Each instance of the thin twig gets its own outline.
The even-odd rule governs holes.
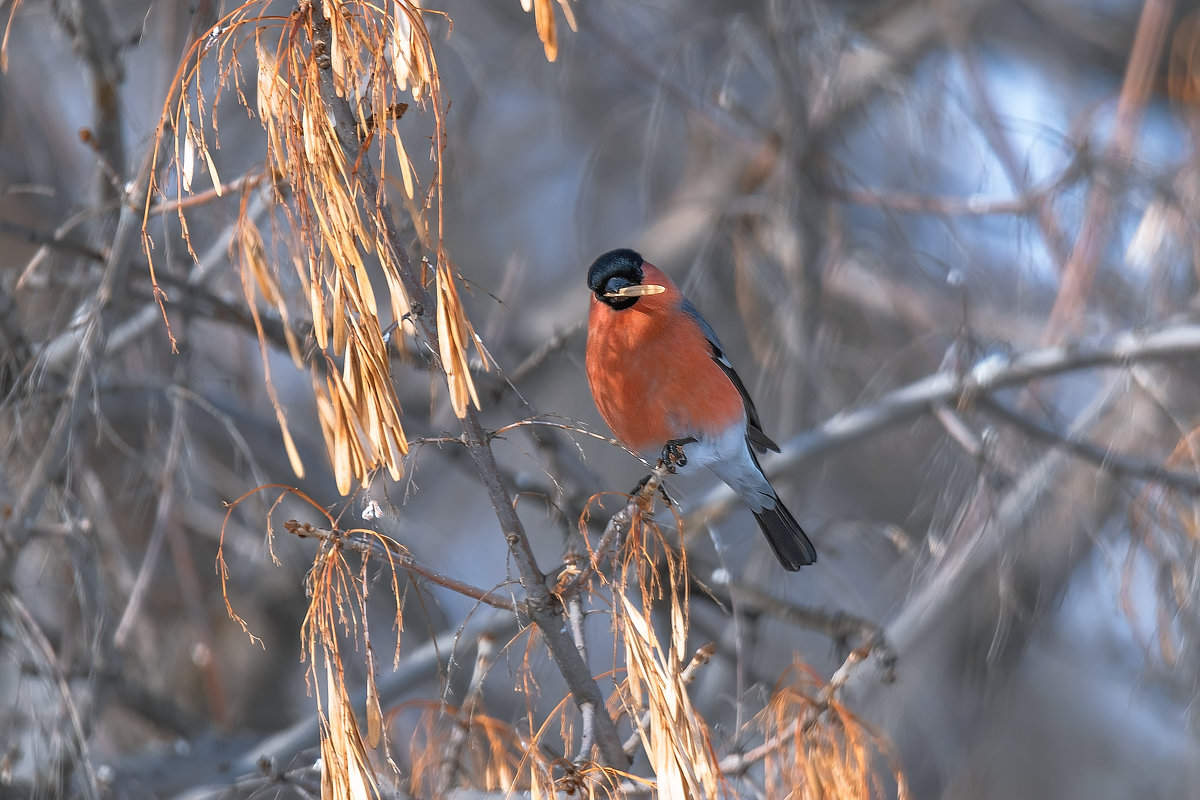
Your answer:
[[[952,37],[958,45],[957,50],[968,86],[975,97],[975,104],[980,113],[980,128],[1005,172],[1009,181],[1019,192],[1022,204],[1033,209],[1034,217],[1049,251],[1060,269],[1064,268],[1068,258],[1068,244],[1054,215],[1051,199],[1062,189],[1078,178],[1078,170],[1073,168],[1065,171],[1048,190],[1037,190],[1028,184],[1027,170],[1022,167],[999,120],[984,81],[979,73],[977,61],[972,51],[965,46],[966,35],[964,27],[957,25],[952,28]]]
[[[509,373],[508,377],[510,383],[517,384],[529,374],[543,365],[548,359],[566,346],[582,331],[587,323],[581,322],[573,326],[555,334],[551,339],[524,359],[520,364]]]
[[[66,238],[55,232],[46,232],[9,220],[0,219],[0,233],[18,239],[34,244],[41,245],[64,252],[82,256],[92,261],[101,262],[105,260],[104,253],[85,243]]]
[[[41,364],[52,371],[66,371],[68,375],[66,397],[59,408],[41,449],[12,505],[9,516],[14,523],[0,539],[5,558],[0,558],[0,585],[9,585],[13,566],[19,561],[16,557],[27,538],[34,508],[45,492],[51,470],[61,461],[63,440],[73,431],[78,420],[80,404],[86,394],[96,360],[104,350],[110,305],[118,288],[123,286],[133,254],[138,245],[139,211],[147,192],[151,173],[151,159],[147,154],[128,194],[128,202],[122,206],[117,226],[100,281],[95,292],[80,311],[81,324],[52,341],[42,354]]]
[[[811,630],[823,633],[839,644],[844,645],[853,639],[855,643],[850,649],[855,649],[865,644],[876,654],[884,672],[884,682],[890,682],[897,658],[895,653],[886,641],[881,627],[867,619],[841,610],[829,610],[800,605],[778,598],[766,591],[749,584],[738,582],[724,582],[718,585],[723,587],[731,600],[742,604],[745,610],[768,614],[772,617]],[[704,592],[711,592],[714,587],[704,586]]]
[[[91,85],[94,117],[93,126],[85,137],[85,142],[91,145],[100,162],[99,184],[102,198],[113,199],[123,195],[122,185],[126,170],[126,150],[124,142],[122,105],[119,100],[124,79],[124,69],[120,42],[115,34],[106,4],[93,0],[56,0],[50,4],[60,24],[69,36],[75,51],[87,68]]]
[[[4,610],[3,618],[10,621],[15,629],[14,641],[25,645],[32,659],[41,664],[51,679],[61,699],[62,712],[67,718],[61,729],[62,745],[69,751],[68,756],[76,760],[82,774],[82,793],[89,800],[98,800],[101,796],[97,776],[89,755],[89,741],[81,714],[53,647],[28,607],[14,592],[0,592],[0,610]],[[67,766],[60,763],[59,768]]]
[[[852,204],[882,208],[895,212],[925,215],[952,216],[970,216],[1027,215],[1033,207],[1034,198],[990,199],[978,195],[966,196],[939,196],[894,190],[885,191],[872,189],[822,186],[831,199]]]
[[[372,555],[386,559],[408,572],[419,576],[437,585],[490,606],[521,616],[525,615],[523,607],[497,594],[497,589],[485,590],[422,565],[406,550],[399,551],[389,546],[376,535],[364,530],[335,530],[293,520],[284,521],[283,526],[286,531],[301,538],[313,538],[366,555]]]
[[[477,640],[476,659],[470,683],[462,705],[454,717],[454,724],[442,764],[441,786],[443,791],[450,791],[458,784],[463,767],[463,751],[469,740],[469,732],[472,719],[481,702],[483,682],[491,668],[495,652],[496,638],[486,633]]]
[[[940,562],[937,569],[929,574],[887,629],[888,640],[902,656],[933,629],[944,622],[966,595],[977,592],[981,578],[1007,555],[1020,551],[1020,540],[1028,535],[1036,515],[1046,513],[1046,506],[1070,491],[1072,484],[1087,487],[1086,491],[1099,491],[1105,500],[1089,512],[1092,520],[1074,519],[1069,531],[1056,532],[1061,538],[1071,537],[1073,542],[1091,535],[1098,523],[1097,517],[1107,516],[1113,504],[1111,493],[1098,490],[1093,473],[1073,463],[1070,455],[1061,450],[1053,450],[1023,469],[1015,482],[990,508],[987,518],[965,530],[961,541]],[[1123,425],[1127,407],[1120,392],[1100,393],[1076,418],[1070,435],[1101,426],[1110,430]],[[862,695],[856,695],[856,702],[868,703],[876,687],[866,686]],[[1077,544],[1063,542],[1062,549],[1078,550]],[[1033,583],[1039,593],[1047,591],[1046,584]],[[1043,553],[1024,558],[1045,559]]]
[[[582,593],[576,592],[567,598],[566,603],[572,636],[580,655],[586,663],[587,657],[586,640],[584,634],[584,620],[585,614]],[[591,759],[591,752],[595,742],[595,708],[589,703],[580,705],[581,721],[581,732],[580,743],[577,754],[573,760],[576,765],[580,765]]]
[[[864,663],[871,653],[875,643],[865,642],[850,652],[843,663],[810,701],[806,708],[804,716],[797,724],[787,726],[782,733],[769,737],[764,743],[743,753],[734,753],[721,759],[718,766],[722,773],[729,775],[740,775],[770,754],[786,746],[798,735],[809,732],[830,708],[835,699],[841,692],[860,664]]]
[[[589,580],[599,566],[609,559],[631,527],[636,516],[640,513],[646,513],[652,508],[655,494],[659,492],[668,469],[661,461],[652,471],[636,493],[630,497],[629,502],[610,518],[601,537],[593,551],[593,556],[586,566],[567,583],[555,592],[560,596],[565,598],[574,597]]]
[[[165,539],[166,529],[174,508],[176,473],[183,441],[184,413],[184,395],[175,392],[171,397],[171,421],[162,469],[154,520],[149,538],[138,573],[125,608],[113,636],[113,645],[118,650],[123,650],[126,640],[139,616],[153,572],[157,565]]]
[[[500,640],[508,639],[516,631],[516,617],[508,612],[489,612],[474,616],[466,629],[449,630],[438,634],[434,639],[412,649],[406,649],[402,660],[396,669],[386,672],[379,681],[380,699],[385,704],[393,704],[443,668],[443,654],[453,650],[460,638],[478,637],[489,634]],[[233,777],[258,773],[259,759],[268,758],[280,763],[289,763],[301,753],[316,747],[319,742],[320,712],[315,712],[282,731],[273,734],[246,747],[239,758],[233,759],[225,773]],[[152,778],[163,781],[161,764],[154,763]],[[214,795],[227,793],[227,786],[221,785]],[[187,797],[195,797],[193,789],[185,793]]]
[[[260,171],[251,171],[231,180],[222,183],[219,188],[215,186],[203,191],[195,192],[184,197],[178,197],[167,200],[162,200],[149,208],[146,212],[146,218],[163,214],[176,213],[180,210],[194,208],[232,196],[236,193],[255,188],[266,179],[266,175]]]
[[[932,413],[949,436],[958,443],[967,454],[977,461],[982,460],[986,455],[985,446],[982,440],[967,424],[959,413],[948,405],[943,403],[933,405]]]
[[[117,352],[130,343],[139,340],[151,326],[163,320],[163,314],[156,298],[115,326],[106,345],[106,353]],[[228,263],[228,251],[234,231],[233,226],[227,226],[220,234],[215,236],[186,279],[186,285],[194,287],[201,286],[222,272]],[[247,205],[246,218],[254,221],[265,209],[265,202],[262,193],[254,192]]]
[[[985,413],[995,417],[1015,427],[1034,438],[1066,451],[1094,464],[1116,476],[1158,483],[1192,494],[1200,494],[1200,476],[1170,469],[1156,462],[1136,459],[1097,445],[1053,430],[1040,424],[1028,417],[1008,409],[990,397],[984,397],[977,402],[977,406]]]
[[[187,618],[192,628],[192,659],[200,673],[211,718],[221,727],[230,723],[231,710],[228,698],[229,688],[220,671],[220,665],[217,660],[218,649],[209,611],[208,599],[195,563],[193,546],[182,524],[165,524],[166,541],[171,557],[180,597],[187,612]],[[172,398],[173,412],[182,416],[185,398],[182,393],[173,393]],[[187,369],[181,364],[180,371]]]

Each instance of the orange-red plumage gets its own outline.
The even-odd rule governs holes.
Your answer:
[[[592,296],[590,309],[586,366],[593,397],[601,414],[620,442],[641,454],[657,454],[667,441],[705,434],[715,436],[740,421],[744,427],[745,409],[743,399],[733,383],[713,358],[704,332],[683,307],[684,297],[666,274],[649,263],[643,264],[644,282],[665,286],[665,293],[642,297],[629,309],[616,310]]]

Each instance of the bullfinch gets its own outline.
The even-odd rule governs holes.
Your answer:
[[[733,489],[749,507],[783,567],[792,572],[818,558],[814,546],[778,496],[762,470],[755,453],[780,449],[763,431],[756,408],[715,333],[669,277],[632,249],[616,249],[599,256],[588,270],[587,282],[591,295],[585,365],[593,398],[603,418],[623,445],[648,459],[660,456],[675,471],[686,474],[706,466]]]

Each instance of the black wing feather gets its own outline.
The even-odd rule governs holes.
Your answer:
[[[747,437],[751,444],[761,452],[767,451],[780,452],[779,446],[767,436],[763,430],[756,407],[743,382],[724,353],[723,348],[716,333],[691,302],[685,299],[681,308],[698,323],[710,346],[712,358],[732,382],[742,398],[747,414],[748,424]]]

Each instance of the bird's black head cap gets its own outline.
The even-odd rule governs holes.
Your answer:
[[[607,294],[628,286],[641,284],[644,278],[642,267],[644,260],[638,252],[628,248],[611,250],[597,258],[589,268],[587,281],[589,289],[596,295],[597,299],[616,310],[621,310],[632,306],[638,301],[639,297],[608,297]]]

